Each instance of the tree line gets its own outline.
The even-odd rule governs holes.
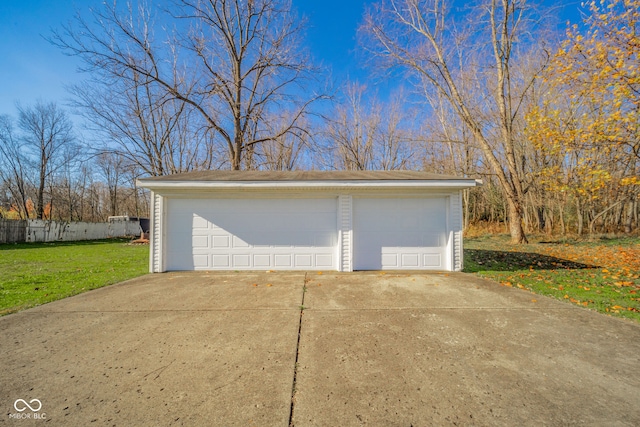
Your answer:
[[[117,153],[90,149],[74,131],[72,121],[65,110],[53,102],[39,101],[31,106],[17,105],[17,120],[7,115],[0,116],[0,218],[21,219],[48,219],[97,222],[106,220],[108,216],[124,214],[139,217],[148,215],[148,202],[143,192],[135,187],[135,179],[140,175],[136,168],[127,162]]]
[[[515,243],[526,242],[528,232],[567,233],[634,232],[638,225],[640,186],[640,146],[638,131],[640,109],[639,0],[604,0],[585,4],[583,20],[560,33],[551,18],[553,11],[537,9],[524,0],[483,0],[474,5],[440,0],[381,0],[368,8],[358,31],[359,44],[373,73],[380,79],[402,81],[389,95],[355,81],[328,84],[327,70],[315,65],[303,42],[305,23],[288,0],[180,0],[171,2],[105,3],[51,34],[50,41],[81,60],[88,79],[70,88],[73,112],[82,116],[94,141],[88,146],[73,138],[66,112],[52,103],[18,108],[17,126],[6,116],[0,122],[0,165],[5,213],[8,205],[20,216],[49,214],[67,219],[146,211],[146,200],[134,185],[135,177],[211,169],[291,170],[296,169],[412,169],[483,178],[484,186],[464,193],[465,227],[483,223],[504,224]],[[29,116],[52,117],[48,127],[56,142],[48,146],[30,122]]]

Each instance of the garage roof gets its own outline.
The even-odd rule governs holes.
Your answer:
[[[482,184],[479,180],[468,178],[414,171],[226,171],[214,170],[212,171],[199,171],[138,179],[139,185],[153,190],[187,188],[274,187],[317,187],[321,186],[336,187],[365,187],[373,186],[394,187],[398,186],[447,187],[467,188]]]
[[[175,182],[180,181],[352,181],[407,180],[467,180],[474,181],[474,179],[416,171],[299,171],[237,171],[214,170],[210,171],[198,171],[146,178],[140,180],[144,182],[163,181]]]

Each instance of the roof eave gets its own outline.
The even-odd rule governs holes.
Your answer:
[[[333,188],[337,189],[356,188],[410,188],[414,189],[421,188],[433,188],[464,189],[482,185],[481,180],[469,179],[441,180],[400,180],[378,181],[347,180],[343,181],[327,180],[301,181],[156,181],[147,181],[138,178],[137,183],[139,187],[147,188],[153,191],[164,190],[191,190],[216,189],[227,190],[236,189],[240,190],[247,189],[266,189],[317,188]]]

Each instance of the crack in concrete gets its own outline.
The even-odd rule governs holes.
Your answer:
[[[307,290],[306,284],[311,280],[307,277],[307,273],[305,273],[304,281],[302,291],[299,320],[297,340],[296,347],[296,353],[294,365],[294,369],[292,385],[291,398],[290,410],[289,417],[289,427],[294,427],[293,419],[295,406],[296,385],[297,381],[298,362],[302,323],[304,310],[305,310],[304,303],[305,299],[305,295]]]

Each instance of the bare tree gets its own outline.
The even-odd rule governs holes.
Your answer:
[[[252,152],[253,162],[252,169],[273,170],[288,170],[303,169],[310,166],[305,163],[310,146],[312,136],[309,131],[311,126],[306,118],[300,119],[299,128],[286,133],[270,141],[266,141],[261,144]],[[286,127],[291,118],[285,114],[281,114],[269,120],[270,126],[274,126],[274,132],[278,128]]]
[[[528,36],[525,26],[528,10],[524,0],[486,0],[474,12],[473,28],[466,34],[457,30],[461,27],[448,15],[448,2],[437,0],[384,0],[367,15],[363,29],[367,45],[374,54],[385,61],[387,66],[400,66],[407,70],[420,87],[429,86],[448,102],[452,110],[467,127],[499,182],[508,205],[510,231],[513,242],[520,243],[527,241],[523,226],[524,202],[523,171],[517,155],[517,143],[516,123],[522,116],[521,107],[537,74],[531,73],[529,77],[516,75],[513,65],[517,60],[517,44]],[[470,97],[465,87],[484,88],[483,97]],[[461,68],[475,69],[473,86],[465,80],[471,76],[467,73],[455,72]],[[495,120],[486,121],[482,111],[495,111]],[[492,61],[483,62],[479,53],[483,54]],[[472,42],[480,39],[486,48]]]
[[[119,189],[122,183],[123,176],[125,169],[125,159],[117,154],[109,153],[103,153],[96,158],[96,164],[107,188],[109,196],[109,212],[112,217],[118,214],[118,201]]]
[[[3,115],[0,118],[0,178],[7,187],[16,208],[21,218],[28,218],[28,212],[27,205],[29,184],[28,177],[29,174],[26,155],[23,143],[15,134],[12,121],[9,116]]]
[[[114,153],[139,166],[146,174],[154,176],[184,172],[199,169],[209,169],[213,161],[214,153],[203,132],[198,132],[201,121],[194,110],[187,107],[184,102],[171,98],[154,84],[150,83],[142,84],[137,76],[127,80],[107,75],[102,78],[95,78],[69,88],[74,96],[72,106],[87,120],[90,133],[106,142],[97,149],[101,153]]]
[[[35,185],[36,193],[36,219],[43,219],[44,215],[45,202],[44,198],[46,188],[56,171],[66,162],[70,161],[70,157],[74,151],[71,146],[74,144],[75,138],[73,134],[72,125],[64,110],[60,109],[54,102],[48,103],[38,101],[33,107],[25,107],[18,105],[19,119],[18,124],[23,133],[23,146],[32,165],[32,171],[37,180]]]
[[[82,197],[84,188],[82,164],[85,160],[81,154],[81,147],[76,144],[65,146],[61,155],[61,165],[49,182],[50,201],[49,208],[49,218],[61,220],[81,220],[81,211]]]
[[[263,142],[274,140],[295,129],[310,104],[317,96],[302,96],[304,84],[311,75],[309,62],[298,42],[302,23],[292,14],[290,0],[179,0],[163,10],[161,22],[156,22],[150,4],[142,4],[136,9],[129,5],[124,10],[115,3],[104,3],[101,9],[93,11],[93,23],[78,17],[75,28],[67,25],[61,33],[54,34],[53,41],[71,54],[80,56],[87,65],[86,70],[97,72],[114,80],[137,81],[142,87],[153,86],[159,95],[154,106],[174,98],[198,113],[211,140],[226,146],[231,169],[240,169],[245,151]],[[273,110],[288,109],[292,111],[290,122],[274,134],[264,121]]]
[[[396,96],[388,104],[379,102],[374,95],[367,96],[366,86],[351,83],[346,86],[344,101],[334,109],[334,117],[329,117],[327,125],[327,137],[329,141],[329,149],[333,152],[334,164],[338,169],[355,170],[368,170],[375,169],[382,170],[405,169],[410,165],[412,151],[412,142],[408,131],[403,126],[403,119],[406,115],[398,101],[401,96]]]

